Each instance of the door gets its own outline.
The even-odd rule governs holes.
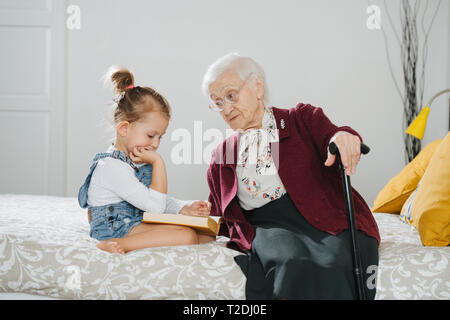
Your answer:
[[[58,195],[65,195],[65,171],[66,103],[65,98],[66,86],[65,67],[66,45],[65,9],[66,1],[56,0],[0,0],[0,170],[0,193]]]

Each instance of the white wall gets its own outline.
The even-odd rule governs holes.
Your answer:
[[[424,96],[423,103],[425,105],[433,95],[442,90],[450,88],[450,54],[450,1],[441,0],[440,10],[435,19],[429,41],[428,58],[426,67]],[[437,97],[432,104],[427,124],[425,135],[422,141],[422,147],[430,142],[445,136],[449,129],[449,103],[450,93]],[[432,14],[431,8],[434,9],[439,1],[430,1],[429,8],[426,17],[430,18]],[[429,22],[424,25],[428,26]]]
[[[112,93],[103,87],[100,78],[110,64],[122,64],[134,70],[137,85],[152,86],[166,96],[173,108],[173,117],[160,150],[166,160],[169,182],[169,193],[180,198],[208,198],[206,171],[208,164],[175,165],[170,159],[170,151],[176,143],[169,138],[176,128],[186,128],[193,134],[195,120],[202,121],[203,132],[209,128],[218,128],[225,134],[226,126],[218,115],[209,110],[200,90],[202,77],[208,65],[221,55],[234,51],[253,57],[265,68],[271,95],[271,103],[277,107],[290,108],[301,102],[322,107],[331,120],[338,125],[349,125],[359,132],[372,150],[369,155],[363,157],[356,175],[352,177],[352,184],[366,199],[370,206],[386,182],[404,167],[402,140],[402,106],[387,67],[383,37],[380,30],[369,30],[366,26],[368,2],[357,0],[284,1],[238,0],[220,1],[216,0],[164,1],[72,0],[68,2],[81,8],[81,29],[68,31],[67,102],[68,125],[67,140],[67,196],[75,196],[86,175],[93,155],[106,149],[110,132],[106,131],[105,119],[109,116]],[[449,48],[449,24],[450,10],[448,1],[442,1],[429,42],[427,81],[424,100],[434,93],[450,85]],[[448,100],[442,99],[434,104],[424,143],[443,136],[448,131],[448,109],[442,107]],[[383,0],[371,2],[383,9]],[[384,28],[386,21],[382,11],[381,23]],[[393,56],[398,57],[398,49],[392,48]]]

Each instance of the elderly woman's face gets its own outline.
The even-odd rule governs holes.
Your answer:
[[[233,130],[243,129],[244,130],[260,128],[262,123],[262,115],[264,111],[264,107],[261,99],[263,95],[263,83],[257,78],[255,86],[248,86],[255,80],[244,82],[234,71],[230,70],[221,74],[209,87],[210,96],[213,102],[217,99],[224,99],[224,97],[230,90],[239,90],[238,99],[235,103],[225,103],[225,105],[220,113],[223,118]]]

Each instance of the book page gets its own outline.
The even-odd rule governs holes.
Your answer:
[[[223,218],[219,216],[208,216],[211,218],[214,220],[215,220],[216,223],[218,223],[219,219]]]

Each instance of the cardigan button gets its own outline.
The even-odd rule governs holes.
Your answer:
[[[114,209],[114,207],[113,206],[109,206],[108,209],[111,213]]]

